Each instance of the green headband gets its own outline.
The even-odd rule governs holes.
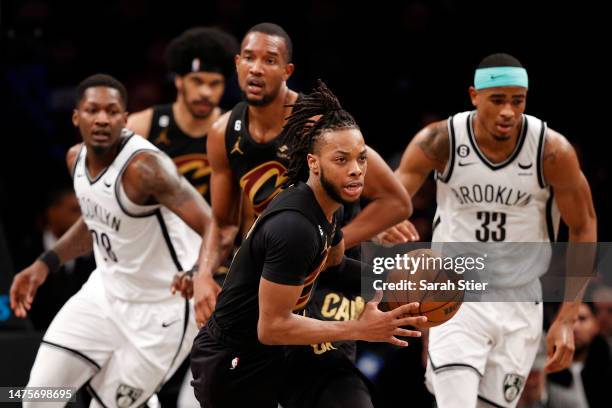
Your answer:
[[[503,67],[480,68],[475,71],[474,81],[474,85],[477,90],[488,88],[508,86],[516,86],[528,88],[528,80],[527,71],[521,67],[514,67],[507,66]]]

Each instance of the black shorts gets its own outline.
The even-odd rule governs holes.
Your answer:
[[[341,349],[333,349],[318,355],[313,353],[310,346],[303,347],[288,347],[286,355],[286,374],[282,389],[281,403],[284,408],[372,408],[373,404],[371,394],[372,384],[357,368],[354,364]]]
[[[192,383],[196,397],[202,407],[211,408],[255,407],[268,408],[277,408],[282,377],[283,357],[282,349],[275,347],[269,347],[261,346],[253,348],[230,346],[223,342],[215,335],[216,327],[209,321],[208,325],[199,332],[195,339],[191,355],[191,368],[194,378]]]

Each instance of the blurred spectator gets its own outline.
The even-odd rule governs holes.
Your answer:
[[[575,353],[573,362],[570,368],[557,373],[549,374],[549,408],[592,408],[609,406],[608,396],[610,384],[612,384],[612,375],[609,349],[605,340],[600,334],[598,321],[595,315],[594,305],[590,303],[582,303],[580,306],[578,319],[574,326]]]
[[[92,255],[88,255],[65,263],[57,273],[51,274],[39,289],[30,313],[30,317],[36,330],[44,331],[62,306],[71,296],[79,290],[95,266]],[[80,216],[80,208],[76,196],[70,187],[63,187],[52,192],[44,212],[43,226],[37,248],[32,248],[32,258],[28,262],[33,262],[35,257],[44,251],[52,248],[55,243],[71,226]]]
[[[607,340],[610,349],[612,352],[612,288],[609,286],[599,286],[593,293],[593,299],[595,306],[596,317],[598,321],[601,336]]]

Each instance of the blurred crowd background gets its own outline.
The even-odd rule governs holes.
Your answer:
[[[101,2],[2,0],[0,4],[1,51],[0,86],[2,101],[0,116],[0,321],[6,327],[43,331],[64,301],[80,287],[94,263],[87,257],[64,266],[62,276],[45,284],[30,322],[14,322],[8,307],[8,288],[13,274],[29,264],[80,216],[64,160],[67,149],[80,140],[70,121],[77,83],[97,71],[112,74],[128,86],[130,112],[175,100],[175,87],[163,61],[164,50],[170,40],[191,26],[217,26],[241,39],[248,28],[259,22],[270,21],[282,25],[293,39],[296,70],[289,82],[290,88],[307,92],[318,77],[324,80],[358,121],[368,142],[395,168],[406,145],[420,127],[471,107],[467,91],[472,82],[474,69],[483,57],[494,52],[507,52],[519,58],[527,69],[531,80],[526,112],[546,120],[550,127],[564,134],[575,146],[592,189],[598,217],[599,241],[612,241],[612,220],[609,213],[611,182],[606,105],[605,26],[601,12],[585,3],[550,4],[517,1],[500,3],[451,0],[354,2],[317,0],[297,2],[218,0],[156,2],[143,0],[109,0]],[[361,356],[360,368],[384,388],[388,407],[406,399],[414,382],[413,407],[430,402],[418,379],[421,372],[408,369],[421,363],[420,344],[411,351],[367,349]],[[413,219],[425,242],[430,238],[436,186],[430,181],[414,200],[415,212]],[[594,319],[585,336],[587,345],[612,336],[612,304],[605,303],[585,309]],[[222,106],[229,110],[241,97],[235,77],[228,80]],[[551,386],[534,374],[529,383],[542,392]],[[0,373],[0,385],[9,385],[5,379],[14,378]],[[597,375],[584,384],[597,384]]]

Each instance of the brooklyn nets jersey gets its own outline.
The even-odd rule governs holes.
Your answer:
[[[163,300],[171,297],[170,287],[173,276],[177,271],[191,268],[197,259],[201,238],[176,215],[161,205],[138,205],[132,202],[125,193],[121,178],[130,160],[138,153],[145,151],[159,151],[154,145],[140,136],[131,133],[123,136],[118,154],[112,163],[95,178],[89,176],[86,165],[87,147],[83,146],[78,155],[73,169],[74,187],[81,209],[84,220],[92,236],[97,271],[101,276],[107,293],[119,299],[135,302],[147,302]]]
[[[499,163],[493,163],[480,151],[475,138],[473,127],[474,112],[463,112],[450,117],[448,121],[451,154],[444,173],[436,173],[438,206],[434,220],[433,242],[475,242],[490,243],[513,242],[545,242],[554,241],[559,218],[551,189],[546,183],[543,176],[542,160],[546,130],[546,123],[532,116],[523,115],[521,128],[515,149],[507,159]],[[505,263],[495,263],[496,273],[522,275],[520,279],[502,279],[505,284],[512,285],[524,283],[545,272],[547,265],[539,250],[544,246],[533,245],[533,251],[529,250],[517,258],[516,254]],[[507,251],[508,245],[486,245],[488,249],[496,248]]]

